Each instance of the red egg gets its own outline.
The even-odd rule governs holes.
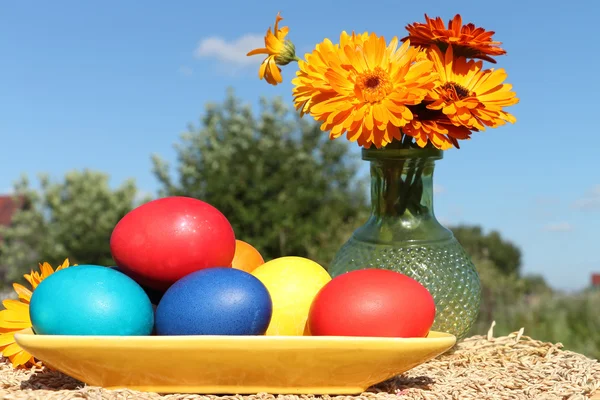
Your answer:
[[[195,271],[207,268],[231,266],[235,251],[235,237],[234,232],[227,218],[213,206],[203,201],[187,197],[166,197],[143,204],[125,215],[116,225],[111,235],[110,244],[112,255],[117,265],[140,284],[159,290],[165,290],[172,284],[181,278]]]
[[[435,315],[435,306],[433,298],[427,289],[414,279],[397,272],[380,269],[364,269],[350,272],[337,276],[325,285],[316,296],[311,306],[308,319],[308,329],[313,336],[360,336],[383,337],[426,337],[433,323]]]

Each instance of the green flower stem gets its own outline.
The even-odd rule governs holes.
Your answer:
[[[382,207],[381,211],[387,215],[400,216],[404,215],[407,211],[414,215],[419,215],[426,211],[421,204],[421,198],[423,190],[422,176],[425,166],[425,159],[417,159],[415,160],[402,160],[391,162],[385,162],[382,166],[383,173],[387,185],[383,191],[382,201],[380,207]],[[404,134],[401,141],[394,140],[385,148],[396,149],[409,149],[414,147],[413,137]]]

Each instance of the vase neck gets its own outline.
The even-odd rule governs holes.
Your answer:
[[[433,174],[436,160],[442,158],[441,152],[428,150],[412,149],[408,150],[389,150],[378,153],[363,154],[363,158],[370,161],[372,211],[373,216],[384,216],[399,217],[405,216],[420,217],[433,216]]]
[[[442,159],[442,151],[434,149],[368,149],[363,151],[363,159],[370,161],[371,187],[371,215],[367,223],[355,232],[355,237],[361,240],[382,243],[409,241],[447,240],[452,234],[435,219],[433,204],[433,174],[436,160]]]

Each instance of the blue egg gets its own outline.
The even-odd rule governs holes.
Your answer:
[[[80,265],[57,271],[42,281],[33,293],[30,303],[30,313],[33,329],[36,334],[55,335],[106,335],[127,336],[148,335],[153,331],[154,315],[152,304],[141,286],[124,274],[107,267],[91,265]]]
[[[265,333],[269,325],[272,314],[272,301],[267,289],[256,277],[244,271],[225,267],[219,267],[200,270],[183,277],[172,285],[164,294],[156,310],[156,331],[158,335],[261,335]]]

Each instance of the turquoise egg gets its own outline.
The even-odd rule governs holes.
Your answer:
[[[78,265],[58,271],[42,281],[34,291],[30,303],[30,315],[33,329],[36,334],[53,335],[107,335],[126,336],[151,335],[154,323],[154,313],[152,305],[147,295],[140,285],[124,274],[107,267],[91,265]]]

